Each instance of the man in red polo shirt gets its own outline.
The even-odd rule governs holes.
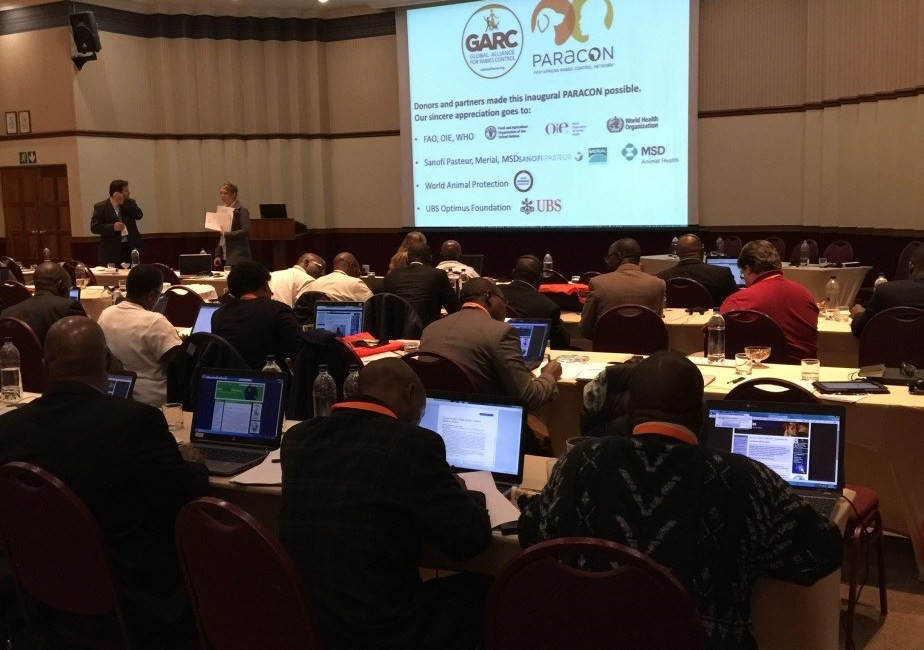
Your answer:
[[[765,240],[749,241],[742,249],[737,260],[747,286],[727,298],[721,305],[720,312],[724,314],[730,311],[744,309],[757,311],[766,314],[780,327],[786,338],[788,346],[786,356],[788,361],[797,363],[804,358],[817,358],[817,325],[819,310],[811,293],[803,286],[782,276],[780,255],[775,247]]]

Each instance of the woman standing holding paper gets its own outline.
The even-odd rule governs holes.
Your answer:
[[[227,182],[221,185],[218,193],[222,206],[232,208],[233,212],[230,229],[225,230],[224,226],[220,227],[222,234],[214,256],[214,264],[218,269],[227,264],[231,266],[247,261],[252,261],[249,240],[249,224],[250,218],[248,209],[240,204],[237,199],[238,189],[234,184]]]

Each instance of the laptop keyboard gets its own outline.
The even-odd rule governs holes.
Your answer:
[[[830,519],[839,499],[828,496],[818,495],[804,495],[803,493],[802,498],[818,512],[823,516]]]
[[[263,454],[265,452],[256,452],[248,450],[240,450],[198,446],[198,448],[205,460],[221,462],[244,462],[249,461]]]

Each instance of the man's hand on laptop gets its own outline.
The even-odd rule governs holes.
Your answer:
[[[541,369],[541,374],[549,375],[556,381],[560,379],[562,375],[562,366],[556,359],[552,359]]]
[[[182,458],[187,461],[202,463],[203,459],[199,450],[195,447],[188,443],[181,443],[178,448]]]

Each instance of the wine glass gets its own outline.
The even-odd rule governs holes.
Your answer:
[[[770,346],[748,346],[744,348],[746,356],[752,361],[752,369],[765,369],[769,367],[761,363],[762,361],[770,356],[772,349]]]
[[[122,269],[127,270],[129,269],[131,264],[128,262],[121,262],[120,265]]]

